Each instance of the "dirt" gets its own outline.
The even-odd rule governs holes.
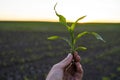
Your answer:
[[[69,46],[64,42],[60,40],[54,41],[48,41],[47,38],[48,36],[56,34],[55,32],[42,32],[22,31],[0,31],[0,80],[45,80],[46,77],[49,71],[53,65],[61,60],[68,54],[69,50]],[[119,55],[120,49],[120,41],[119,32],[101,32],[105,35],[103,35],[107,41],[107,43],[104,43],[95,39],[93,38],[95,37],[88,36],[84,36],[78,43],[78,45],[81,44],[87,47],[88,49],[87,51],[83,51],[79,52],[79,54],[81,57],[81,63],[83,67],[84,71],[84,76],[83,80],[102,80],[107,77],[108,78],[111,80],[120,80],[120,53]],[[63,32],[61,33],[57,33],[57,35],[66,36],[67,36],[67,33]]]

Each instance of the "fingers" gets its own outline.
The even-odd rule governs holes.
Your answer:
[[[80,55],[79,57],[78,52],[75,52],[74,55],[75,64],[78,72],[81,73],[83,73],[82,65],[80,63]]]
[[[75,63],[77,69],[77,73],[78,72],[82,74],[83,73],[83,69],[81,64],[78,62]]]
[[[64,68],[69,65],[72,61],[73,57],[72,54],[69,53],[67,57],[56,65],[60,66],[58,67]]]
[[[79,57],[78,52],[74,52],[74,54],[73,54],[75,62],[80,62],[80,55]]]

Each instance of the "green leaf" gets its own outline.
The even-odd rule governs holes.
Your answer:
[[[74,45],[78,39],[85,35],[89,33],[90,32],[85,31],[83,32],[78,34],[74,40]]]
[[[77,51],[80,50],[84,51],[88,49],[85,47],[79,46],[81,47],[77,47],[75,50]]]
[[[95,32],[91,32],[92,36],[93,35],[98,39],[104,42],[106,42],[99,34]]]
[[[52,36],[47,38],[49,39],[47,40],[55,40],[61,38],[58,36]]]
[[[51,36],[47,38],[49,39],[47,40],[52,40],[61,39],[67,42],[70,47],[71,45],[70,41],[66,38],[58,36]]]
[[[67,27],[67,30],[70,32],[74,31],[72,30],[71,27]]]
[[[57,36],[52,36],[47,38],[49,39],[47,40],[52,40],[61,39],[67,42],[70,47],[72,46],[69,40],[69,39],[63,37]]]
[[[60,23],[66,26],[67,26],[66,20],[64,16],[60,15],[57,15],[59,18]]]
[[[66,26],[67,28],[68,26],[66,22],[66,18],[64,16],[57,13],[56,8],[57,2],[54,7],[55,12],[58,17],[59,17],[59,22]]]
[[[62,37],[61,38],[61,39],[67,42],[69,46],[72,46],[69,40],[69,39]]]
[[[76,25],[79,20],[81,20],[86,17],[86,16],[86,15],[79,18],[71,25],[71,29],[74,30]]]
[[[89,33],[90,32],[85,31],[83,32],[78,34],[76,38],[78,39],[85,35]]]

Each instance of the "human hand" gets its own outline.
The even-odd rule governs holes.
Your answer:
[[[83,71],[82,67],[80,63],[80,57],[76,51],[74,54],[75,55],[69,54],[68,55],[65,59],[58,63],[53,66],[48,75],[46,79],[47,80],[82,80],[83,75]]]
[[[63,80],[82,80],[83,75],[83,71],[82,67],[80,63],[80,57],[76,51],[73,55],[73,58],[71,63],[69,63],[71,64],[66,67],[68,68],[65,68],[64,73],[64,75]]]

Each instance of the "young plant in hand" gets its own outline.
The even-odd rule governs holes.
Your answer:
[[[66,21],[66,19],[63,15],[59,14],[56,10],[56,7],[57,3],[54,7],[55,14],[59,17],[59,22],[65,26],[70,35],[70,39],[65,38],[58,36],[52,36],[47,38],[50,40],[52,40],[61,39],[67,42],[71,49],[70,50],[70,51],[73,55],[75,51],[82,50],[86,50],[87,48],[83,46],[80,46],[76,47],[76,46],[78,39],[79,39],[83,36],[89,34],[93,35],[94,36],[98,39],[103,41],[104,42],[105,42],[101,36],[97,33],[95,32],[91,32],[85,31],[80,33],[76,35],[75,36],[75,32],[74,32],[77,22],[81,20],[87,16],[83,16],[79,18],[73,23],[72,24],[71,26],[68,25]]]

